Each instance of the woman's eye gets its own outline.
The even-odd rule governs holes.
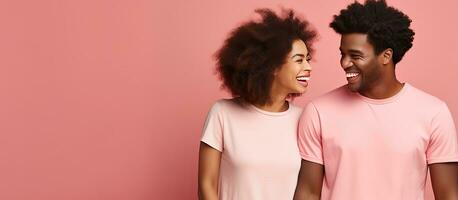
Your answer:
[[[301,60],[297,60],[296,62],[301,63],[303,62],[303,59],[299,59]]]

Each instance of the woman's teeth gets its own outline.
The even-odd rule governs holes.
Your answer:
[[[306,81],[310,80],[310,77],[297,77],[297,80],[300,81]]]

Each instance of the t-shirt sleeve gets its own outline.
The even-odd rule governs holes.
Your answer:
[[[428,148],[426,153],[427,159],[427,164],[450,162],[458,162],[458,139],[453,119],[451,114],[446,104],[444,102],[439,112],[433,119],[431,125],[431,134],[429,143]]]
[[[207,144],[213,148],[221,152],[223,151],[223,126],[221,114],[221,107],[217,101],[212,107],[208,113],[203,129],[202,134],[201,141]]]
[[[324,164],[323,159],[322,145],[321,138],[321,133],[320,120],[318,112],[315,106],[310,102],[305,108],[302,114],[299,122],[298,131],[298,145],[301,157],[305,160],[316,163],[320,164]]]

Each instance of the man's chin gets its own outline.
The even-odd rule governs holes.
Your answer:
[[[347,85],[348,89],[352,92],[359,92],[360,87],[358,87],[360,86],[356,84],[352,84],[348,83]]]

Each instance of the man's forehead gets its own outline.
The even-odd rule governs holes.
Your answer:
[[[372,49],[372,45],[369,42],[366,34],[354,33],[350,34],[348,34],[342,35],[341,39],[340,50],[343,51],[347,51],[352,50],[364,52],[370,49]]]

